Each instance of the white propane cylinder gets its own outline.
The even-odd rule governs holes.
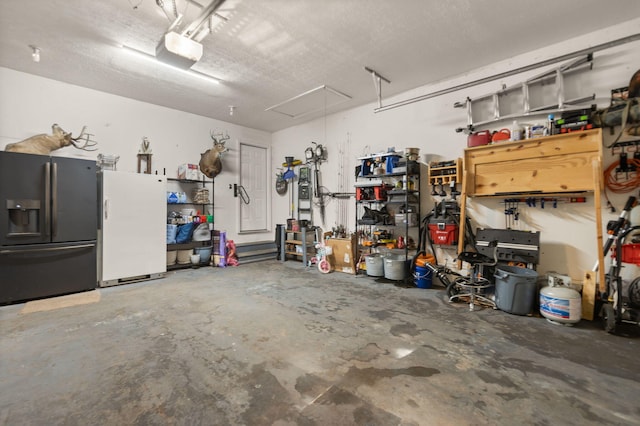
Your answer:
[[[540,312],[548,321],[568,325],[572,325],[580,321],[581,317],[581,296],[579,292],[569,287],[563,286],[548,286],[541,289],[539,298],[540,304]]]

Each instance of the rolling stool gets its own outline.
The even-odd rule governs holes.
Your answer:
[[[490,281],[484,277],[484,266],[495,266],[497,263],[497,241],[493,241],[489,243],[489,247],[493,247],[493,259],[480,253],[474,252],[463,252],[458,255],[458,260],[469,263],[471,266],[470,276],[466,277],[458,277],[447,289],[447,293],[449,297],[449,302],[455,302],[462,298],[469,297],[469,310],[474,312],[477,302],[496,310],[496,305],[494,301],[483,295],[482,291],[492,285]]]

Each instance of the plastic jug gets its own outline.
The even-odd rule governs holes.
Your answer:
[[[511,131],[511,135],[510,140],[513,141],[518,141],[523,139],[523,129],[516,120],[514,120],[512,126]]]

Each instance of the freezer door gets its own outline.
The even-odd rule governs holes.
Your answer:
[[[99,277],[99,283],[101,287],[127,282],[130,278],[152,276],[166,272],[166,176],[110,171],[101,171],[102,190]]]
[[[49,244],[27,245],[0,248],[0,304],[5,304],[78,292],[93,289],[97,287],[96,272],[96,241],[90,241],[79,244]]]
[[[49,156],[0,151],[0,246],[44,243],[50,241],[50,202],[49,193],[46,189],[50,183],[49,162]]]
[[[51,201],[52,205],[51,226],[52,242],[64,242],[97,240],[97,228],[98,214],[96,161],[59,157],[51,157]]]

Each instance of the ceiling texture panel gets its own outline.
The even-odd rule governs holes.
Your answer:
[[[618,0],[613,4],[599,0],[494,0],[487,2],[472,0],[435,1],[429,0],[228,0],[221,2],[210,21],[211,33],[201,38],[203,56],[191,69],[219,78],[221,83],[216,85],[144,57],[138,57],[122,49],[124,45],[152,56],[174,19],[173,8],[184,17],[173,30],[181,34],[213,0],[1,0],[0,5],[0,66],[262,130],[275,131],[330,113],[377,101],[371,75],[363,69],[369,67],[392,81],[382,87],[383,99],[433,82],[461,75],[468,71],[640,16],[640,0]],[[267,109],[323,85],[351,96],[350,100],[295,118]],[[41,62],[32,62],[30,44],[41,48]],[[235,107],[233,116],[229,115],[230,105]]]

